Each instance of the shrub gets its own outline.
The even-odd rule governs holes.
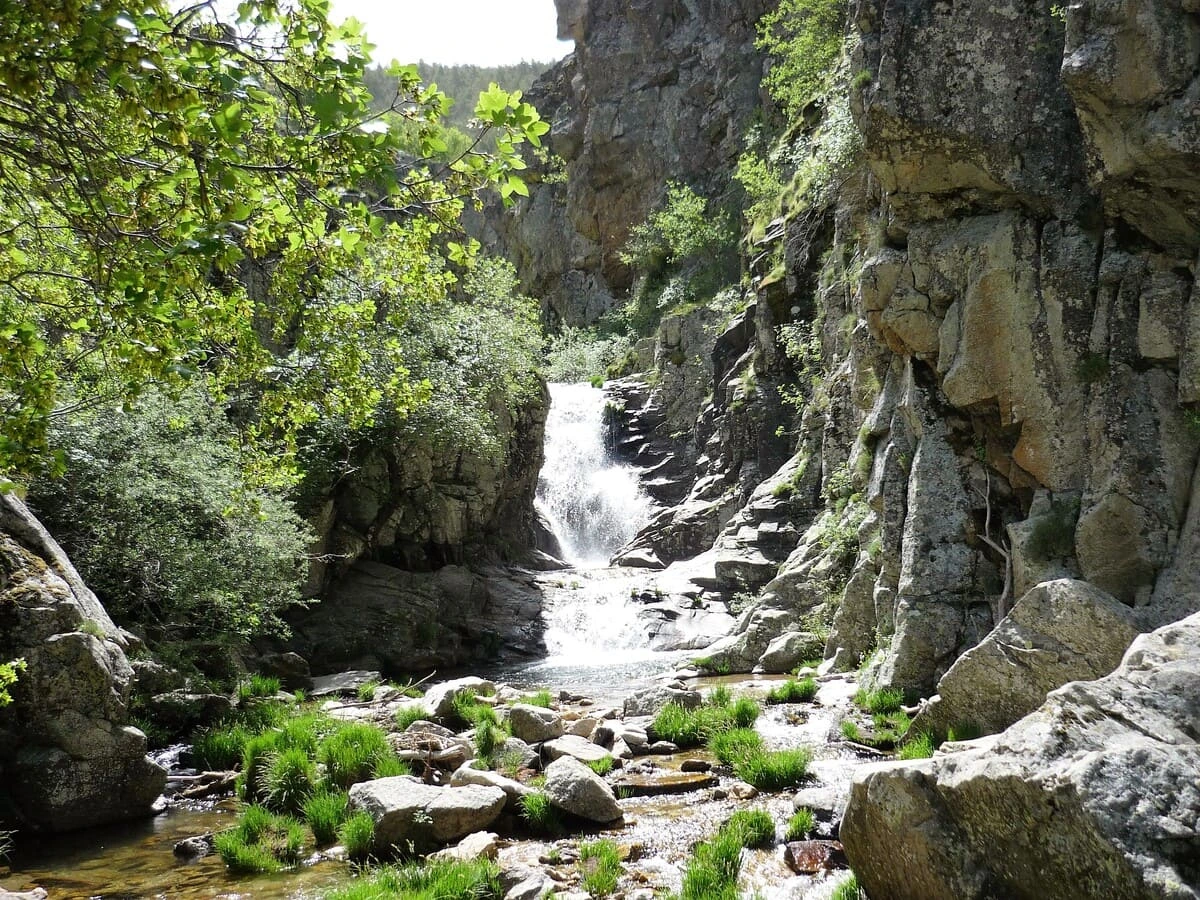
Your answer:
[[[749,753],[763,750],[763,740],[757,732],[751,729],[740,728],[731,730],[714,736],[709,743],[709,747],[723,764],[732,765]]]
[[[603,381],[607,372],[631,350],[633,342],[628,335],[614,335],[602,336],[594,329],[582,329],[565,326],[559,334],[551,337],[543,371],[547,381],[569,383]]]
[[[843,43],[847,0],[783,0],[775,10],[767,14],[760,22],[757,46],[771,54],[773,61],[764,82],[771,96],[791,117],[795,117],[827,88]]]
[[[338,829],[347,818],[348,808],[348,795],[340,791],[316,793],[305,802],[303,810],[304,816],[312,831],[318,846],[326,846],[336,841]]]
[[[579,853],[579,869],[582,875],[584,888],[594,897],[606,897],[615,891],[622,868],[617,846],[609,839],[581,843]]]
[[[815,816],[811,809],[804,808],[799,810],[789,818],[785,832],[785,840],[790,841],[804,840],[814,831],[816,823]]]
[[[741,865],[742,845],[739,834],[724,829],[709,841],[697,845],[685,869],[680,900],[739,900],[736,884]]]
[[[152,645],[167,642],[231,641],[286,631],[280,612],[299,600],[311,531],[292,507],[282,488],[248,487],[237,449],[237,433],[221,406],[195,389],[176,399],[150,391],[129,409],[100,404],[55,421],[53,443],[68,448],[65,478],[35,481],[28,500],[116,621],[143,624]]]
[[[811,760],[811,752],[805,748],[776,751],[750,751],[734,762],[734,770],[739,778],[761,790],[776,791],[799,785],[807,776],[808,766]]]
[[[371,854],[374,838],[374,821],[369,813],[362,811],[358,811],[346,819],[337,830],[338,841],[345,847],[350,860],[364,860]]]
[[[818,689],[817,681],[810,677],[799,681],[792,678],[787,679],[783,684],[770,690],[767,696],[767,703],[777,704],[805,702],[811,701],[816,696]]]
[[[397,760],[388,742],[386,734],[378,727],[364,723],[351,723],[341,725],[321,741],[316,752],[317,760],[325,766],[327,780],[336,787],[347,790],[354,784],[376,777],[387,777],[378,773],[381,765],[387,765],[394,771]]]
[[[557,833],[561,827],[560,819],[557,811],[552,805],[547,795],[539,790],[521,797],[521,816],[533,830],[546,834]]]
[[[305,803],[314,792],[318,778],[316,767],[310,757],[303,749],[296,747],[278,752],[269,759],[264,780],[264,801],[268,807],[278,812],[297,813],[301,812]]]
[[[900,747],[896,757],[902,760],[907,760],[928,758],[933,756],[935,748],[932,735],[925,732],[916,735]]]
[[[775,833],[774,821],[769,812],[763,809],[737,810],[723,828],[738,834],[741,845],[747,848],[765,847],[774,843]]]

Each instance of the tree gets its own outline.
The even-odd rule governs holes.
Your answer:
[[[842,49],[846,24],[847,0],[783,0],[776,9],[768,13],[759,23],[757,46],[772,55],[772,62],[764,81],[772,97],[790,117],[798,116],[808,104],[817,99],[830,82]]]
[[[373,111],[363,76],[368,54],[357,23],[329,24],[327,0],[244,0],[232,20],[221,20],[214,0],[173,11],[164,0],[31,0],[0,3],[0,204],[0,485],[53,465],[46,438],[49,420],[82,405],[130,401],[151,384],[173,393],[195,380],[233,403],[244,442],[263,451],[259,459],[291,459],[298,430],[326,413],[365,423],[385,391],[396,408],[409,408],[420,398],[391,342],[374,328],[383,317],[402,323],[405,302],[380,310],[365,291],[360,297],[328,299],[322,287],[333,274],[354,271],[367,245],[386,240],[397,256],[384,277],[403,298],[437,295],[456,280],[448,263],[468,264],[474,248],[450,240],[463,204],[488,184],[497,185],[505,198],[524,192],[515,145],[549,130],[527,102],[494,86],[482,95],[475,114],[499,135],[490,154],[470,148],[446,163],[432,162],[445,149],[436,124],[447,108],[445,95],[422,84],[415,67],[392,67],[396,93],[384,111]],[[361,375],[379,353],[395,355],[395,372],[383,385]],[[401,155],[416,131],[420,155]]]

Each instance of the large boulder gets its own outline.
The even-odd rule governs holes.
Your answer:
[[[564,731],[561,717],[554,711],[546,708],[525,704],[515,704],[509,711],[509,722],[513,736],[529,743],[536,743],[561,737]]]
[[[1042,583],[1026,594],[985,640],[959,658],[938,683],[938,695],[912,725],[916,731],[928,730],[943,736],[951,726],[968,723],[988,735],[1002,730],[1039,707],[1050,691],[1072,681],[1092,680],[1112,672],[1139,632],[1133,610],[1086,582],[1064,579]]]
[[[426,784],[408,775],[358,783],[350,790],[350,807],[355,810],[363,810],[370,814],[375,824],[375,848],[383,852],[394,846],[404,847],[408,842],[424,847],[432,843],[443,844],[458,840],[474,832],[486,830],[501,814],[508,798],[500,787],[471,784],[457,787],[442,787]]]
[[[1049,900],[1141,900],[1145,898],[1195,899],[1200,893],[1200,746],[1200,618],[1199,614],[1136,639],[1118,669],[1098,681],[1071,683],[1051,693],[1042,707],[999,735],[958,746],[959,750],[919,761],[870,765],[856,773],[840,835],[861,885],[874,900],[966,900],[1003,897]]]
[[[545,792],[552,805],[573,815],[596,822],[605,823],[622,818],[622,812],[610,787],[588,767],[571,756],[563,756],[547,766],[545,770]]]
[[[432,717],[439,720],[454,718],[454,703],[457,698],[467,693],[482,694],[491,694],[495,692],[495,685],[491,682],[475,676],[469,676],[437,684],[427,690],[424,697],[425,704]]]
[[[0,642],[0,661],[23,658],[28,666],[12,690],[13,703],[0,711],[0,819],[33,831],[67,831],[147,815],[165,785],[166,771],[147,758],[145,734],[128,725],[132,669],[125,654],[131,639],[116,627],[94,594],[85,585],[57,543],[15,495],[0,492]]]
[[[675,703],[686,709],[693,709],[701,705],[703,698],[699,692],[676,686],[668,685],[643,689],[624,699],[623,710],[625,717],[652,716],[668,704]]]

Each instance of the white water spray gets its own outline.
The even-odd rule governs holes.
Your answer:
[[[653,503],[641,489],[635,468],[618,463],[607,450],[604,437],[604,395],[601,390],[586,384],[550,384],[551,406],[546,427],[545,462],[539,478],[538,502],[561,543],[565,560],[581,568],[605,567],[613,554],[635,536],[639,528],[648,520]]]

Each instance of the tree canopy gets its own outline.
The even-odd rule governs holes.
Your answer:
[[[46,438],[50,419],[82,405],[129,401],[151,385],[174,392],[195,381],[232,402],[244,441],[287,461],[298,430],[326,413],[365,423],[385,394],[394,409],[408,409],[421,397],[390,335],[414,299],[445,296],[457,266],[469,266],[475,248],[453,239],[461,206],[490,184],[506,198],[524,191],[515,144],[537,141],[549,128],[520,96],[493,86],[480,97],[475,116],[497,136],[486,154],[471,146],[449,159],[438,123],[448,107],[444,94],[423,84],[415,66],[391,68],[397,90],[385,109],[375,105],[363,79],[369,53],[356,22],[331,25],[328,0],[246,0],[225,20],[212,0],[177,8],[162,0],[12,0],[0,3],[0,76],[7,89],[0,101],[0,484],[54,464]],[[352,272],[386,290],[326,292],[328,280]],[[382,357],[395,362],[386,382],[361,376]],[[367,246],[386,247],[387,268],[362,260]]]

